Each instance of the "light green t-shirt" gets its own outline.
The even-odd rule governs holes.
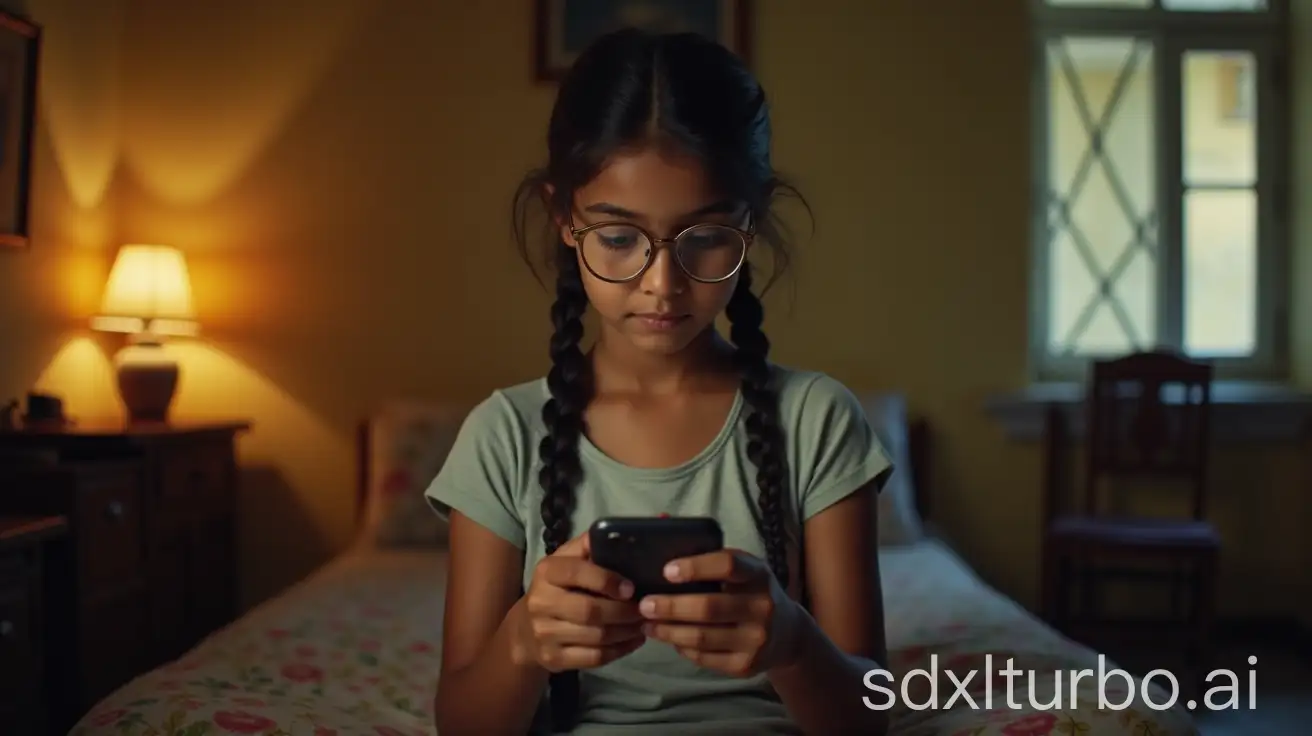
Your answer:
[[[636,652],[602,667],[581,672],[581,702],[575,734],[637,734],[704,733],[800,734],[765,677],[733,678],[699,668],[662,642],[649,641]],[[527,589],[534,567],[544,554],[540,508],[542,493],[537,481],[538,445],[545,432],[540,410],[549,395],[545,378],[494,392],[468,415],[443,467],[425,494],[436,511],[445,517],[453,509],[525,551],[524,584]],[[607,516],[712,516],[722,525],[726,545],[765,559],[765,551],[757,530],[756,471],[747,454],[747,437],[742,417],[747,411],[740,391],[720,433],[701,453],[679,466],[656,469],[628,467],[607,456],[585,437],[578,443],[584,477],[577,489],[571,537],[587,529],[596,519]],[[892,467],[858,400],[847,388],[825,374],[774,367],[792,492],[790,532],[795,540],[803,522],[875,479],[885,481]]]

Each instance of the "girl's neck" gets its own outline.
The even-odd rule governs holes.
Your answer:
[[[677,353],[662,355],[638,350],[623,339],[608,339],[604,333],[600,336],[592,352],[596,392],[601,393],[634,393],[654,395],[675,393],[704,387],[709,381],[715,382],[729,371],[732,348],[714,329],[708,329]]]

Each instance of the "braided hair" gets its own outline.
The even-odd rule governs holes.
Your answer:
[[[756,478],[759,512],[758,525],[770,568],[781,586],[787,590],[790,578],[787,553],[786,520],[789,509],[787,488],[788,470],[780,421],[778,397],[772,385],[768,356],[770,343],[762,329],[764,313],[760,299],[751,291],[752,273],[750,264],[746,264],[725,312],[731,321],[730,339],[735,344],[734,361],[741,378],[741,390],[748,412],[744,422],[748,437],[747,455],[757,470]]]
[[[588,304],[577,259],[572,249],[561,243],[557,246],[556,264],[558,271],[555,300],[550,310],[554,330],[550,342],[551,367],[547,380],[550,396],[542,408],[542,418],[547,431],[538,448],[541,465],[538,478],[543,494],[540,510],[543,523],[542,536],[546,555],[552,554],[572,537],[571,519],[575,488],[583,476],[577,447],[583,428],[583,413],[591,396],[586,381],[587,362],[579,345],[584,331],[582,319]],[[572,721],[579,697],[578,672],[552,673],[549,686],[553,724],[567,724]]]
[[[527,234],[530,211],[537,203],[545,207],[549,265],[556,271],[555,298],[551,308],[549,394],[541,412],[546,434],[538,449],[544,548],[548,555],[571,539],[574,492],[583,475],[577,448],[584,429],[583,414],[592,396],[590,366],[580,347],[588,302],[576,251],[561,240],[560,225],[571,220],[574,192],[592,179],[615,151],[638,143],[671,143],[699,157],[716,188],[744,204],[756,231],[756,241],[772,248],[775,275],[788,266],[782,224],[772,213],[773,200],[784,194],[800,195],[777,177],[770,162],[770,122],[764,90],[742,61],[721,45],[696,34],[656,34],[627,29],[602,36],[581,54],[560,85],[548,130],[548,164],[524,179],[515,195],[514,234],[522,255],[533,265]],[[763,305],[754,290],[752,264],[744,264],[726,309],[744,404],[749,459],[755,465],[758,496],[758,527],[773,574],[786,589],[790,578],[787,550],[789,479],[776,390],[768,358],[770,344],[762,329]],[[578,672],[553,673],[548,684],[553,730],[569,730],[575,722],[580,696]]]

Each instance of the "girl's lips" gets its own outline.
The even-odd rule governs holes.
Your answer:
[[[637,314],[633,316],[646,328],[655,331],[663,331],[675,329],[688,319],[688,315],[663,314],[650,313],[646,314]]]

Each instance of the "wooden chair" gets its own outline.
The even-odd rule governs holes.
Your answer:
[[[1172,639],[1183,646],[1190,665],[1201,678],[1210,663],[1220,536],[1206,520],[1206,486],[1210,439],[1212,366],[1157,351],[1094,363],[1087,393],[1084,473],[1081,480],[1081,504],[1070,513],[1060,510],[1062,479],[1069,479],[1062,456],[1070,447],[1068,430],[1059,411],[1051,407],[1047,415],[1042,597],[1045,618],[1056,628],[1078,638],[1095,633],[1130,633],[1133,623],[1097,618],[1099,583],[1118,574],[1144,577],[1142,562],[1164,563],[1169,570],[1174,613],[1181,618],[1147,630],[1157,642]],[[1191,512],[1188,518],[1151,518],[1108,514],[1100,483],[1127,479],[1178,482],[1190,487]],[[1080,592],[1080,617],[1071,616],[1071,596]],[[1119,571],[1106,565],[1131,560],[1141,566]],[[1181,606],[1180,582],[1189,587],[1188,606]]]

